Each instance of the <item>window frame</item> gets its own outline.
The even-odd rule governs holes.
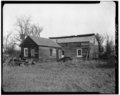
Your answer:
[[[80,49],[77,49],[77,57],[82,57],[82,48],[78,48]],[[78,55],[78,51],[81,50],[81,55]]]
[[[65,55],[65,53],[63,49],[62,51],[62,55]]]
[[[31,49],[31,57],[34,57],[35,55],[35,49]],[[33,50],[33,51],[32,52],[32,50]]]
[[[54,49],[50,48],[50,56],[54,55],[53,54],[53,50]]]
[[[28,57],[28,48],[24,48],[24,57]],[[27,53],[26,55],[26,51],[27,49]]]

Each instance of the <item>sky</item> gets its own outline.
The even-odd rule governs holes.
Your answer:
[[[43,27],[43,31],[41,33],[41,37],[46,37],[44,38],[52,37],[65,36],[76,35],[94,33],[99,33],[103,35],[108,34],[114,39],[115,39],[115,3],[113,2],[102,2],[98,4],[5,4],[3,8],[3,35],[5,35],[12,31],[13,33],[17,33],[16,29],[16,25],[15,25],[17,18],[22,17],[31,17],[31,22],[35,24],[39,24],[39,26]]]

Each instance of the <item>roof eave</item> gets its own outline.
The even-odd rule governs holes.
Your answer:
[[[57,47],[55,46],[51,46],[41,45],[37,45],[41,47],[46,47],[57,48],[61,48],[61,46]]]
[[[74,36],[76,35],[71,36],[67,36],[57,37],[49,37],[49,39],[55,39],[68,38],[79,37],[83,37],[94,36],[95,34],[93,32],[92,34],[88,34],[78,35]]]

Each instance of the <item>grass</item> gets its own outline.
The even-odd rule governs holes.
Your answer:
[[[48,92],[46,91],[51,92],[91,92],[110,93],[115,93],[115,69],[113,68],[105,69],[107,68],[97,68],[96,66],[97,62],[95,61],[84,61],[82,62],[78,62],[73,64],[73,62],[67,62],[62,64],[60,63],[55,62],[53,63],[42,63],[37,65],[29,66],[7,66],[7,65],[3,67],[3,84],[2,86],[4,91],[7,92]]]

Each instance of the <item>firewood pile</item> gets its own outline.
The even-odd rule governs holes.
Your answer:
[[[29,59],[21,58],[14,57],[12,58],[5,59],[7,60],[3,63],[10,66],[18,66],[25,65],[26,66],[31,65],[35,65],[35,61],[33,59]]]

